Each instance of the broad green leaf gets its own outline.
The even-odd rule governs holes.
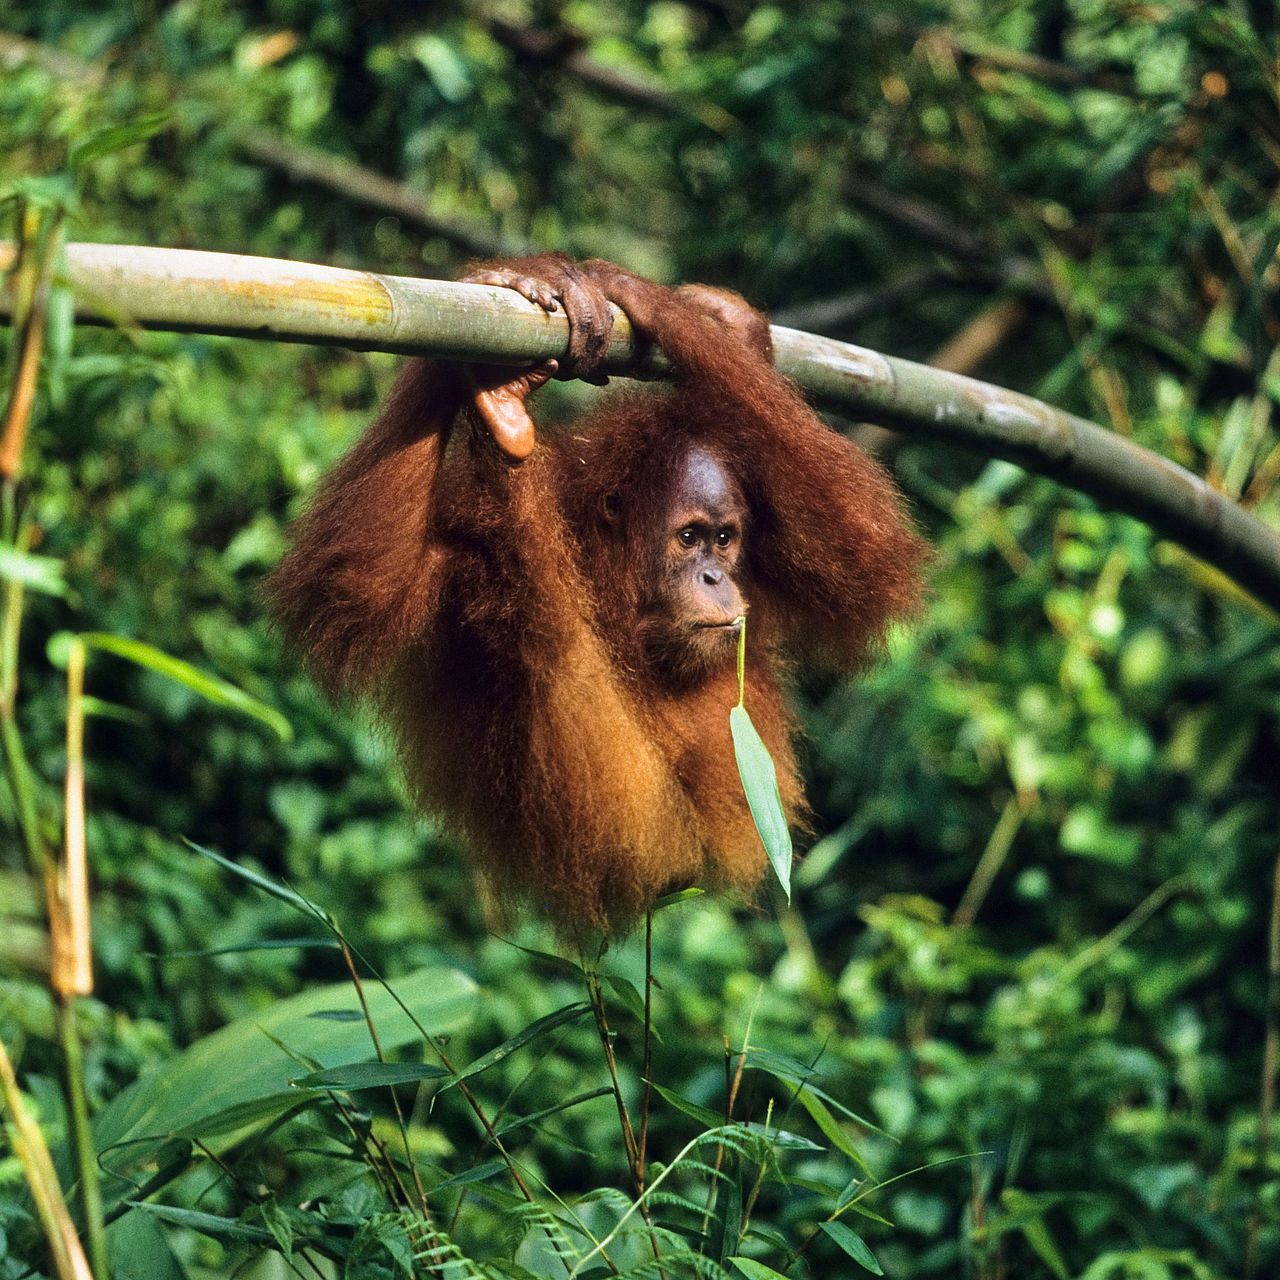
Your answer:
[[[293,732],[290,723],[279,711],[253,697],[235,685],[142,641],[107,633],[84,633],[76,637],[90,649],[110,653],[171,679],[211,702],[257,720],[270,728],[284,741],[292,740]],[[56,665],[64,665],[67,639],[57,634],[49,642],[49,657]]]
[[[474,1076],[500,1062],[538,1037],[567,1022],[574,1020],[590,1010],[590,1004],[586,1002],[577,1002],[566,1006],[530,1024],[510,1038],[461,1069],[452,1083]]]
[[[64,576],[64,562],[57,558],[35,555],[8,544],[0,544],[0,578],[17,583],[26,588],[57,597],[65,596],[68,588]]]
[[[749,1280],[788,1280],[783,1274],[757,1261],[739,1256],[733,1256],[725,1260],[730,1263]]]
[[[878,1276],[884,1275],[884,1271],[863,1239],[844,1224],[837,1221],[824,1221],[821,1225],[822,1230],[849,1256],[867,1270]]]
[[[791,895],[792,842],[778,787],[775,765],[743,705],[737,705],[730,712],[730,723],[738,769],[751,814],[767,854],[789,903]]]
[[[313,990],[257,1011],[206,1037],[118,1095],[95,1117],[95,1142],[109,1168],[146,1160],[170,1134],[202,1134],[204,1124],[213,1125],[230,1136],[209,1144],[215,1151],[227,1148],[236,1134],[222,1128],[229,1114],[251,1123],[297,1106],[301,1095],[289,1085],[304,1064],[314,1063],[316,1070],[347,1063],[370,1050],[369,1031],[349,981]],[[385,1052],[422,1042],[422,1026],[431,1036],[454,1033],[469,1022],[477,1001],[478,990],[472,979],[455,970],[432,966],[394,980],[395,997],[379,984],[367,983],[364,995]],[[109,1201],[131,1194],[131,1185],[117,1178],[103,1187]],[[344,1007],[357,1011],[353,1021],[339,1021],[314,1015]]]
[[[375,1060],[352,1063],[325,1069],[290,1081],[293,1087],[301,1089],[331,1089],[352,1091],[439,1079],[449,1077],[451,1073],[442,1067],[430,1064],[381,1062]]]
[[[187,1274],[170,1248],[166,1235],[155,1218],[143,1212],[134,1210],[126,1213],[109,1227],[107,1232],[112,1280],[187,1280]]]
[[[471,79],[467,64],[460,56],[452,44],[436,34],[423,34],[410,41],[409,48],[412,54],[428,73],[436,89],[445,100],[455,104],[464,100],[472,90]]]
[[[222,1110],[203,1115],[195,1123],[174,1132],[175,1137],[201,1141],[207,1144],[210,1138],[239,1132],[255,1126],[259,1121],[269,1120],[273,1121],[291,1112],[300,1112],[320,1100],[314,1095],[310,1098],[295,1092],[273,1093],[230,1106]]]

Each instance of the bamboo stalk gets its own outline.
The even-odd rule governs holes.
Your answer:
[[[568,330],[562,313],[549,315],[508,289],[391,276],[262,258],[150,247],[74,244],[66,249],[66,277],[77,292],[82,321],[115,324],[129,318],[143,327],[314,343],[497,363],[524,364],[563,354]],[[1227,574],[1273,609],[1280,609],[1280,534],[1171,461],[1098,426],[1022,394],[831,339],[774,326],[777,366],[823,407],[987,456],[1004,458],[1093,497],[1102,507],[1134,516]],[[620,316],[610,342],[606,371],[654,376],[662,372],[659,360],[638,368],[632,354],[629,328]],[[0,244],[0,273],[13,265],[13,247]],[[0,291],[0,318],[10,313],[12,300]]]
[[[0,1041],[0,1099],[9,1117],[9,1139],[29,1185],[50,1250],[54,1272],[60,1280],[93,1280],[88,1263],[69,1214],[43,1134],[24,1104],[11,1061]]]

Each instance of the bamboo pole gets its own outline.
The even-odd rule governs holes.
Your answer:
[[[135,323],[147,328],[210,333],[519,365],[562,354],[568,334],[562,313],[549,315],[508,289],[375,274],[279,260],[199,251],[74,243],[66,249],[65,277],[76,292],[78,318],[89,323]],[[1174,463],[1108,430],[1019,393],[842,342],[776,326],[773,332],[778,367],[823,407],[985,456],[1004,458],[1088,495],[1106,508],[1134,516],[1227,574],[1271,608],[1280,610],[1280,534]],[[629,328],[620,316],[610,342],[605,371],[656,376],[661,362],[639,366],[632,355]],[[13,246],[0,243],[0,273],[13,265]],[[8,314],[12,299],[0,290],[0,317]]]

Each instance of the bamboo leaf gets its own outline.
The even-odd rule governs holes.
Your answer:
[[[882,1276],[884,1272],[874,1255],[861,1237],[844,1224],[837,1221],[824,1221],[821,1225],[822,1230],[850,1257],[860,1265],[877,1276]]]
[[[752,817],[770,862],[790,903],[791,896],[792,842],[778,786],[775,766],[769,753],[743,705],[736,705],[730,712],[730,725],[739,773]]]
[[[182,958],[205,958],[263,951],[297,949],[337,949],[339,945],[335,938],[327,937],[290,937],[274,939],[263,939],[215,948],[185,950],[159,953],[149,952],[143,953],[149,958],[165,961]]]
[[[550,1116],[571,1108],[584,1102],[612,1094],[611,1086],[602,1086],[595,1089],[583,1092],[554,1105],[510,1122],[496,1130],[496,1135],[501,1138],[512,1132],[537,1123]]]
[[[268,894],[294,907],[305,914],[329,923],[331,917],[324,909],[291,889],[248,867],[233,861],[214,851],[184,838],[184,843],[195,852]]]
[[[819,1129],[829,1141],[852,1160],[860,1168],[869,1175],[871,1171],[864,1158],[827,1107],[811,1090],[806,1088],[799,1091],[795,1099],[803,1106]]]
[[[688,1100],[676,1093],[654,1082],[652,1087],[662,1098],[677,1110],[704,1125],[708,1130],[716,1128],[724,1124],[723,1116]]]
[[[634,1018],[643,1025],[645,1019],[644,1000],[642,995],[633,983],[624,977],[614,974],[602,974],[603,981],[607,983],[619,1001]],[[661,1034],[651,1022],[650,1033],[658,1044],[664,1043]]]
[[[212,703],[238,712],[269,726],[283,742],[291,740],[293,733],[291,724],[278,710],[255,698],[237,686],[142,641],[108,633],[84,633],[76,637],[89,648],[110,653],[173,680]],[[64,632],[51,638],[48,648],[50,660],[57,666],[65,665],[65,656],[71,637]]]
[[[129,1201],[131,1207],[142,1210],[163,1221],[187,1228],[197,1233],[221,1240],[258,1245],[270,1245],[274,1242],[270,1231],[237,1220],[188,1209],[135,1201]]]
[[[353,1022],[314,1016],[356,1000],[348,981],[277,1002],[207,1036],[117,1096],[94,1119],[95,1138],[99,1151],[127,1152],[133,1165],[175,1133],[201,1135],[215,1151],[226,1148],[226,1139],[208,1140],[207,1124],[226,1134],[225,1124],[247,1126],[257,1117],[266,1119],[291,1107],[311,1105],[310,1097],[290,1088],[289,1081],[299,1075],[300,1064],[314,1062],[319,1069],[348,1062],[369,1048],[369,1029],[359,1012]],[[430,1035],[446,1035],[469,1022],[479,994],[473,981],[461,972],[433,966],[395,979],[396,994],[409,1010],[408,1014],[384,987],[370,985],[365,994],[370,1017],[387,1052],[421,1041],[421,1026]]]
[[[324,1069],[290,1081],[295,1089],[335,1089],[349,1092],[438,1079],[449,1077],[451,1073],[439,1066],[419,1063],[395,1063],[376,1061],[364,1061]]]
[[[499,1158],[481,1164],[446,1179],[431,1187],[431,1194],[435,1195],[450,1189],[487,1180],[504,1172],[508,1169],[507,1163]]]
[[[757,1261],[739,1256],[733,1256],[724,1260],[730,1263],[749,1280],[787,1280],[783,1274]]]
[[[665,909],[704,895],[706,890],[695,886],[691,886],[659,897],[655,902],[652,909],[655,912]]]
[[[495,1065],[540,1036],[565,1023],[580,1017],[590,1009],[590,1004],[584,1001],[565,1006],[553,1013],[535,1021],[504,1042],[475,1060],[459,1071],[452,1083],[471,1077]]]

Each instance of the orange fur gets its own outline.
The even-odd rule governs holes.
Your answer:
[[[599,262],[574,268],[593,278],[670,357],[681,375],[671,388],[623,391],[559,437],[544,438],[524,466],[508,467],[472,418],[467,385],[451,367],[411,362],[380,415],[297,523],[294,545],[267,585],[283,629],[328,692],[374,699],[391,725],[414,798],[466,843],[485,882],[503,904],[530,903],[561,929],[622,926],[669,888],[696,883],[748,891],[766,866],[737,775],[727,723],[738,690],[732,662],[679,679],[657,670],[645,651],[641,610],[654,531],[677,470],[692,443],[712,451],[739,481],[748,509],[743,589],[750,605],[748,707],[776,762],[785,808],[799,826],[806,818],[783,691],[791,662],[855,670],[881,640],[887,624],[917,606],[923,546],[903,516],[891,481],[856,446],[826,428],[770,364],[765,322],[732,295],[700,288],[671,291]],[[563,260],[544,258],[518,265],[535,277]]]

